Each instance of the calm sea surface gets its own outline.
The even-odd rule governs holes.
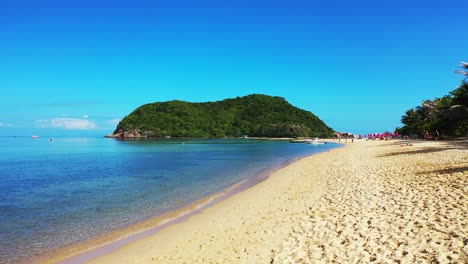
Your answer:
[[[300,157],[340,147],[336,144],[312,145],[273,141],[247,140],[165,140],[143,141],[120,141],[102,138],[56,138],[53,142],[45,138],[0,137],[0,263],[14,263],[65,245],[82,241],[121,227],[127,226],[218,192],[242,180],[253,176],[265,170],[276,169]]]

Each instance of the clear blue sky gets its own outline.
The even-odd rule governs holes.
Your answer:
[[[112,132],[117,121],[142,104],[176,99],[194,102],[213,101],[256,93],[281,96],[294,105],[313,112],[335,130],[359,133],[379,132],[401,126],[400,119],[405,111],[420,104],[424,100],[443,96],[460,84],[462,78],[453,73],[461,60],[468,60],[468,1],[195,1],[47,1],[2,0],[0,4],[0,135],[103,135]]]

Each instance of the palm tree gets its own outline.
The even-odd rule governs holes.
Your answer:
[[[462,81],[465,82],[468,78],[468,71],[465,70],[468,70],[468,63],[463,61],[462,60],[460,65],[459,66],[464,70],[456,70],[455,72],[462,75],[466,76],[464,80]]]
[[[455,71],[466,78],[462,81],[461,85],[447,95],[441,98],[437,98],[433,100],[425,100],[421,105],[407,111],[402,117],[401,121],[405,126],[399,130],[406,134],[417,134],[427,130],[432,131],[437,130],[448,136],[463,137],[468,135],[468,62],[463,62],[458,66],[463,69]]]
[[[419,134],[423,130],[422,126],[424,123],[424,118],[421,110],[420,110],[411,109],[406,111],[405,115],[402,116],[401,121],[404,125],[405,125],[403,129],[404,133],[409,135],[414,134]]]

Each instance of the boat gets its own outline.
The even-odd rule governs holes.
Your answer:
[[[290,139],[290,143],[305,143],[311,139]]]
[[[31,135],[30,138],[39,138],[39,136],[35,135]]]
[[[313,139],[309,139],[309,140],[305,142],[308,144],[326,144],[326,142],[322,141],[321,141],[317,138],[311,138]]]
[[[298,143],[315,144],[326,144],[326,142],[322,141],[321,141],[317,138],[308,138],[304,139],[290,139],[290,143]]]

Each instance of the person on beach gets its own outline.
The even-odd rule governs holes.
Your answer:
[[[435,134],[434,139],[436,142],[438,140],[440,135],[439,134],[438,130],[435,130]]]
[[[425,140],[429,140],[429,133],[426,129],[424,136]]]

